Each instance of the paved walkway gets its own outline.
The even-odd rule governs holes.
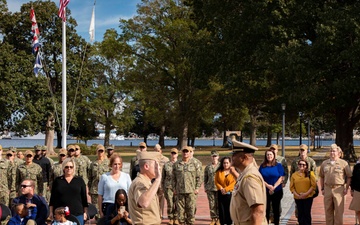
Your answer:
[[[281,205],[282,207],[282,211],[281,220],[280,224],[285,225],[293,225],[297,224],[297,220],[295,216],[295,203],[289,189],[289,181],[284,189],[284,194]],[[196,225],[206,225],[210,224],[210,218],[208,202],[206,194],[202,184],[197,200]],[[312,223],[318,225],[325,224],[325,214],[323,201],[323,197],[320,193],[314,200],[312,208]],[[344,225],[353,225],[356,223],[355,219],[355,215],[354,211],[348,209],[352,198],[349,191],[348,195],[346,197],[344,217]],[[312,158],[321,160],[321,159],[325,158],[325,152],[318,152]],[[165,206],[164,219],[161,224],[164,225],[168,223],[167,215],[166,210],[166,204]],[[123,167],[123,171],[128,172],[129,170],[129,163],[124,163]]]

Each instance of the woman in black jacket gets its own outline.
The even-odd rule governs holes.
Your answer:
[[[128,211],[128,199],[126,191],[123,189],[118,189],[116,193],[115,194],[115,203],[110,205],[107,210],[106,215],[106,225],[131,225],[132,223]]]

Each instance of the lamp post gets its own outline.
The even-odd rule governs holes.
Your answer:
[[[300,127],[299,125],[300,132],[299,130],[300,134],[299,132],[300,136],[299,141],[299,145],[303,144],[302,143],[302,122],[304,114],[303,112],[299,112],[300,122]]]
[[[285,157],[285,114],[286,104],[284,103],[281,104],[282,112],[282,156]]]

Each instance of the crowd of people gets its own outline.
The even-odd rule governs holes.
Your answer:
[[[66,149],[58,150],[58,163],[47,157],[47,146],[35,146],[34,151],[28,150],[21,154],[12,146],[6,153],[6,159],[2,158],[3,149],[0,145],[0,177],[1,181],[0,202],[12,208],[13,216],[9,221],[9,225],[22,224],[33,224],[44,225],[50,220],[63,225],[72,225],[66,219],[66,215],[71,213],[81,225],[88,219],[88,208],[90,203],[96,206],[99,212],[98,217],[103,219],[106,225],[153,224],[161,224],[164,212],[164,199],[166,199],[169,224],[195,225],[196,203],[200,188],[203,183],[208,198],[211,220],[210,225],[267,224],[271,222],[280,225],[282,191],[289,179],[289,187],[296,204],[296,214],[299,225],[308,225],[312,223],[311,212],[313,197],[319,188],[324,197],[326,224],[333,225],[343,224],[344,198],[350,188],[353,199],[349,207],[360,217],[360,202],[355,200],[360,197],[360,179],[350,179],[354,177],[360,178],[360,164],[355,165],[353,172],[345,160],[341,159],[342,150],[335,144],[330,146],[330,158],[322,163],[318,175],[315,161],[308,154],[308,146],[303,144],[299,146],[299,154],[292,162],[289,171],[285,157],[278,156],[278,145],[272,145],[264,154],[264,159],[258,167],[253,155],[258,148],[232,139],[232,155],[220,158],[218,151],[211,151],[211,163],[203,169],[201,161],[193,157],[194,148],[185,145],[181,150],[181,158],[178,149],[172,147],[170,158],[163,155],[160,145],[156,145],[153,151],[148,151],[146,143],[141,142],[136,151],[136,156],[131,159],[130,173],[122,172],[123,158],[114,151],[114,146],[97,145],[96,150],[97,158],[92,162],[81,153],[80,145],[68,145]]]

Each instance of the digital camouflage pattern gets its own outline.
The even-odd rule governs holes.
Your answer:
[[[11,167],[8,160],[4,159],[0,159],[0,202],[8,206],[9,204],[9,196],[10,192],[9,191],[11,187],[12,177],[11,175],[10,177],[11,171]]]
[[[89,169],[88,173],[89,181],[88,183],[89,191],[92,200],[92,204],[95,204],[96,208],[98,206],[97,202],[98,194],[98,185],[101,175],[105,173],[110,171],[111,168],[109,166],[110,162],[107,158],[101,161],[97,160],[91,163]]]
[[[220,162],[215,165],[210,164],[205,167],[204,172],[204,187],[207,194],[207,196],[209,203],[210,214],[211,218],[219,218],[218,205],[217,189],[215,183],[215,177],[216,171],[219,167],[220,166]]]
[[[16,178],[16,187],[19,187],[21,183],[24,179],[32,179],[35,183],[36,184],[35,191],[36,194],[42,194],[43,192],[43,186],[42,169],[38,164],[34,163],[32,163],[28,165],[25,164],[27,163],[22,163],[24,164],[19,165],[17,169]]]

